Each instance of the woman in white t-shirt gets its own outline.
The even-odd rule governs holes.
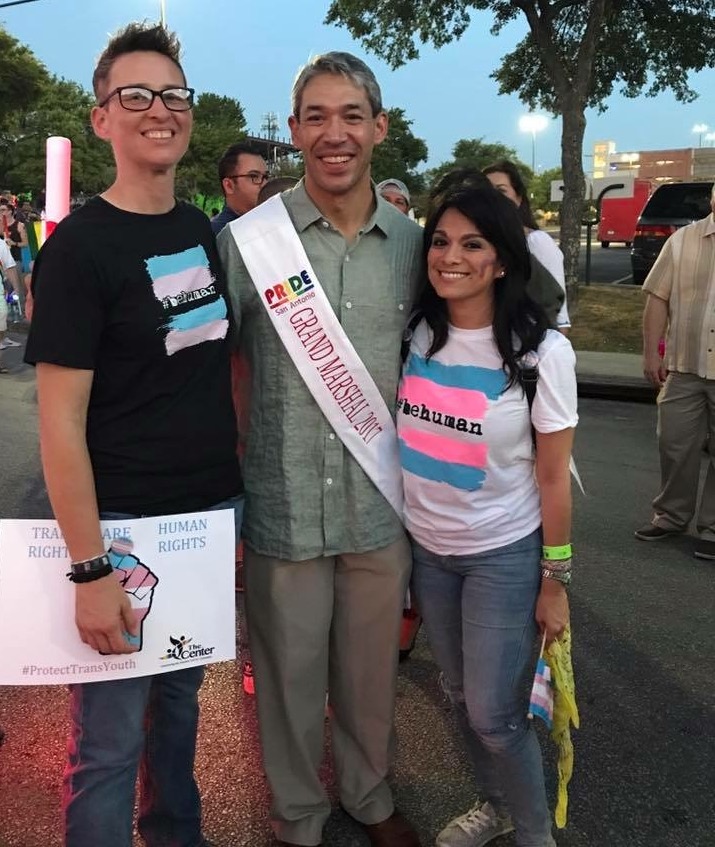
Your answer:
[[[431,645],[459,719],[474,768],[480,803],[445,827],[436,840],[438,847],[481,845],[515,828],[519,847],[551,847],[552,841],[539,747],[523,697],[525,676],[533,672],[532,649],[540,629],[550,641],[562,632],[570,619],[565,587],[570,577],[571,508],[569,462],[577,414],[574,352],[565,336],[548,328],[545,313],[525,292],[531,263],[517,208],[492,187],[451,192],[427,221],[425,231],[425,275],[417,306],[423,318],[414,330],[399,389],[397,423],[403,469],[406,523],[414,548],[413,584]],[[531,415],[521,383],[521,367],[538,366],[538,381]]]
[[[549,234],[540,230],[532,212],[526,187],[519,171],[513,163],[507,160],[500,160],[482,171],[495,188],[502,193],[517,206],[527,238],[527,243],[530,253],[548,270],[564,291],[564,300],[556,319],[557,328],[566,334],[571,325],[567,307],[564,264],[563,253]]]

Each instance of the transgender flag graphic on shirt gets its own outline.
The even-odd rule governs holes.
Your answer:
[[[151,280],[155,297],[163,304],[167,317],[164,326],[168,331],[165,340],[166,353],[170,356],[180,350],[206,342],[225,338],[228,330],[227,307],[222,295],[217,297],[215,283],[204,247],[198,245],[176,254],[152,257],[145,262]],[[186,304],[192,307],[187,311]]]
[[[476,490],[481,488],[486,478],[487,448],[482,432],[482,424],[490,402],[498,399],[507,384],[503,370],[463,365],[445,365],[433,359],[428,360],[413,353],[409,356],[401,384],[398,406],[398,427],[402,466],[406,471],[431,481],[444,483],[462,490]]]

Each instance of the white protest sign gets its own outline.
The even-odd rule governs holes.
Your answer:
[[[74,622],[75,587],[66,577],[71,562],[57,523],[49,520],[0,520],[0,641],[4,646],[0,660],[0,685],[50,685],[110,680],[156,674],[181,668],[235,659],[235,530],[233,509],[138,519],[101,521],[106,544],[113,543],[112,563],[140,623],[139,652],[103,656],[81,641]]]

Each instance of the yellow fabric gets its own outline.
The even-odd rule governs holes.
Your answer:
[[[544,657],[550,667],[554,692],[553,722],[551,736],[558,749],[558,790],[555,817],[556,826],[560,829],[566,827],[568,796],[567,788],[573,772],[573,745],[571,739],[570,726],[571,722],[575,728],[579,728],[579,719],[571,654],[571,630],[568,626],[562,636],[550,644],[544,651]]]

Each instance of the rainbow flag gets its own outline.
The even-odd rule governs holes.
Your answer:
[[[39,248],[42,242],[41,235],[41,221],[35,221],[26,223],[26,228],[28,243],[32,261],[36,258]]]
[[[550,730],[553,724],[554,694],[551,679],[551,668],[542,654],[538,660],[529,702],[528,718],[540,717]]]

